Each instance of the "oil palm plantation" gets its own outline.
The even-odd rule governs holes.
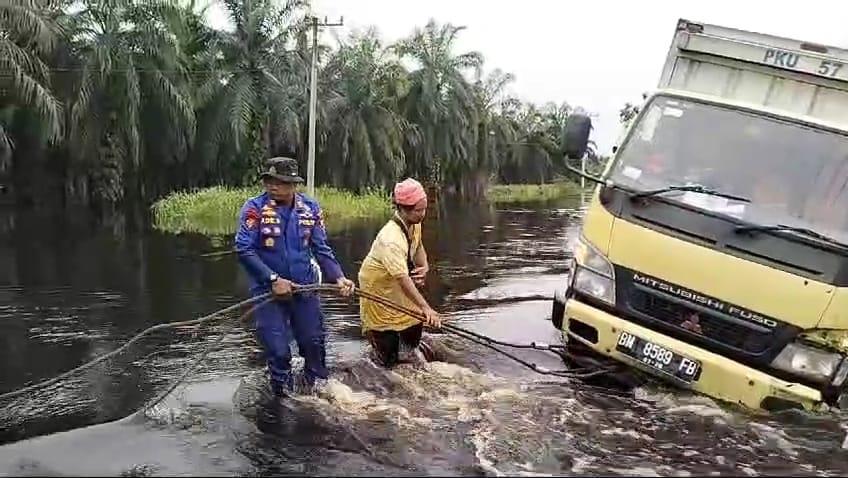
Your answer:
[[[87,194],[97,200],[112,203],[127,194],[144,195],[144,178],[156,164],[159,155],[174,151],[185,151],[195,136],[195,117],[191,99],[187,93],[188,78],[175,29],[183,23],[182,13],[175,1],[159,0],[136,2],[129,0],[84,0],[76,4],[78,9],[66,17],[68,40],[75,58],[75,89],[70,104],[69,142],[74,160],[70,178],[73,186],[94,188]]]
[[[407,119],[417,126],[416,142],[407,142],[407,157],[409,161],[409,172],[439,184],[450,185],[461,190],[465,185],[463,181],[467,174],[475,170],[477,163],[476,150],[479,124],[474,89],[465,76],[469,71],[475,72],[482,67],[483,59],[479,52],[456,53],[454,49],[458,35],[466,28],[448,23],[440,25],[431,19],[423,28],[415,29],[412,35],[398,42],[393,48],[400,56],[414,60],[417,68],[409,74],[410,87],[404,102],[404,112]]]
[[[399,110],[399,99],[405,95],[408,85],[406,72],[396,57],[383,47],[376,30],[370,29],[361,33],[355,33],[342,43],[322,73],[333,88],[332,92],[324,94],[326,116],[324,126],[326,137],[321,155],[322,164],[326,164],[326,176],[332,183],[359,190],[369,186],[387,186],[395,182],[405,169],[404,139],[414,135],[413,126],[409,124]]]
[[[213,51],[205,55],[217,62],[217,74],[209,76],[199,89],[205,92],[201,146],[200,153],[209,158],[220,158],[226,160],[228,169],[242,171],[242,180],[249,180],[261,159],[279,148],[294,149],[300,145],[308,96],[308,51],[304,51],[305,33],[301,0],[289,0],[282,4],[272,0],[224,0],[222,4],[233,30],[219,32],[209,46]]]
[[[46,170],[55,177],[55,187],[67,195],[108,205],[137,196],[145,201],[179,188],[216,184],[239,185],[254,181],[259,160],[270,155],[293,154],[303,161],[306,151],[311,43],[303,0],[213,0],[226,17],[227,27],[213,28],[198,0],[0,0],[0,182],[6,182],[2,169],[11,161],[15,185],[36,184]],[[473,196],[482,195],[490,178],[508,182],[546,182],[567,173],[558,150],[559,137],[570,110],[567,104],[532,105],[508,96],[506,89],[515,80],[511,74],[495,69],[483,76],[481,53],[457,51],[457,42],[465,27],[431,21],[394,45],[385,46],[374,28],[352,34],[332,47],[319,44],[316,178],[323,183],[355,190],[388,186],[404,175],[412,175],[434,186]]]
[[[474,83],[475,96],[479,122],[477,152],[477,174],[475,180],[475,196],[483,194],[491,175],[496,175],[501,164],[509,164],[517,153],[516,142],[521,127],[514,119],[516,109],[520,107],[520,101],[506,94],[507,87],[516,80],[512,74],[496,69],[484,77],[479,73]]]
[[[26,108],[35,113],[43,126],[47,139],[54,141],[61,139],[63,120],[61,103],[54,95],[51,89],[49,68],[46,62],[56,46],[59,32],[55,17],[59,3],[49,0],[0,0],[0,170],[8,166],[14,142],[9,131],[20,108]]]

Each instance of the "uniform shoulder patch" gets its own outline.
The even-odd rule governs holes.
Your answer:
[[[252,205],[245,211],[244,218],[244,224],[247,229],[254,229],[256,228],[260,218],[260,214],[258,209]]]

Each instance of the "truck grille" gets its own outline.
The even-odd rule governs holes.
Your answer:
[[[638,322],[648,327],[716,352],[744,356],[755,362],[768,362],[791,340],[800,332],[798,328],[765,316],[758,316],[771,323],[770,327],[728,313],[728,309],[743,310],[726,303],[654,278],[650,278],[616,266],[617,304]],[[723,307],[708,307],[704,301],[711,301],[712,305],[721,303]],[[695,321],[698,327],[692,327]]]
[[[697,314],[700,332],[702,336],[741,351],[759,355],[768,349],[773,339],[773,331],[763,331],[754,329],[738,324],[730,322],[725,319],[699,311],[657,296],[651,295],[647,292],[633,288],[629,292],[628,305],[634,310],[668,324],[689,332],[683,325],[692,314]]]

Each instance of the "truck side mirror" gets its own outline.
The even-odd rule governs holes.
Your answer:
[[[587,150],[589,137],[592,126],[590,117],[583,113],[573,113],[567,117],[566,125],[563,130],[562,149],[564,154],[567,159],[581,159],[585,155]]]

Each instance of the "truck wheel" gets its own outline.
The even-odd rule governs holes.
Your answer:
[[[552,301],[552,312],[551,319],[552,323],[557,330],[563,330],[564,315],[565,307],[565,300],[559,294],[555,294],[555,295]]]

